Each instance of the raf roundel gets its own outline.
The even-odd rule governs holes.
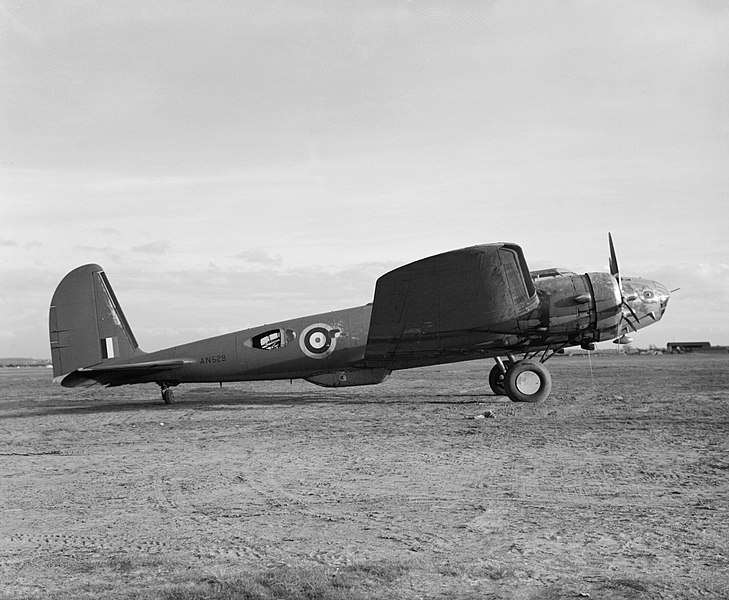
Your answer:
[[[307,327],[303,330],[299,340],[301,349],[307,357],[318,359],[328,357],[335,349],[338,335],[340,331],[326,324],[321,323],[317,323]]]

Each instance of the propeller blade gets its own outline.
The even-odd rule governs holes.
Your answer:
[[[623,321],[625,321],[634,332],[637,332],[638,331],[636,327],[630,320],[630,319],[625,316],[623,316]]]
[[[612,238],[610,231],[608,234],[609,238],[609,242],[610,254],[609,260],[610,272],[614,276],[619,280],[619,269],[616,255]]]
[[[629,300],[634,300],[638,297],[634,294],[626,296],[623,286],[616,254],[611,233],[609,231],[608,235],[610,255],[609,260],[610,273],[614,276],[618,284],[621,296],[621,325],[624,321],[629,328],[636,332],[638,331],[637,326],[640,322],[640,319],[634,310],[629,304]],[[624,332],[621,337],[616,343],[627,343],[619,341],[624,339],[629,340]],[[629,315],[635,319],[635,324],[630,320]]]
[[[633,309],[628,303],[627,301],[623,300],[622,304],[626,307],[637,323],[639,323],[640,319],[637,315]]]

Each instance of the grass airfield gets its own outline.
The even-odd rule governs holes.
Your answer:
[[[179,386],[174,406],[162,406],[157,385],[77,391],[54,386],[47,369],[0,369],[0,598],[235,599],[509,598],[729,598],[729,356],[725,355],[556,357],[547,363],[555,381],[551,398],[540,404],[517,404],[491,394],[486,381],[492,360],[398,372],[380,386],[325,391],[300,381]],[[494,418],[475,418],[491,410]]]

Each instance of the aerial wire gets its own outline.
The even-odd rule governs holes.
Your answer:
[[[594,390],[596,390],[596,388],[594,380],[593,370],[591,360],[591,352],[588,348],[587,353],[590,372],[592,385]]]

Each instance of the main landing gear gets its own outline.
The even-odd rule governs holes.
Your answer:
[[[514,402],[536,402],[546,399],[551,392],[552,382],[550,373],[542,363],[526,359],[518,361],[511,355],[508,360],[503,360],[499,357],[495,358],[496,362],[489,375],[489,383],[492,390],[496,395],[506,395]]]

